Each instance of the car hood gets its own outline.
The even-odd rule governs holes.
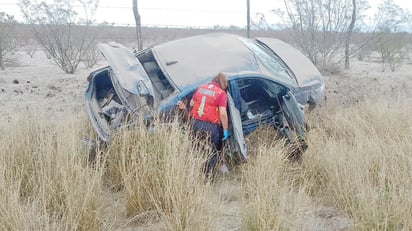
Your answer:
[[[310,60],[295,48],[292,46],[280,40],[272,38],[255,38],[260,42],[264,44],[280,57],[289,67],[295,76],[298,83],[298,86],[302,87],[310,85],[313,86],[323,82],[321,75],[317,68],[313,64]]]
[[[121,87],[125,89],[129,92],[136,95],[154,95],[153,87],[151,82],[143,67],[133,53],[128,49],[122,45],[114,42],[109,43],[99,43],[98,46],[103,55],[106,59],[112,70],[112,73],[111,77],[116,79],[119,83]]]

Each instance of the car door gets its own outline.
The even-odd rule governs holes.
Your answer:
[[[130,112],[134,113],[136,112],[145,105],[152,104],[154,97],[154,91],[152,83],[140,62],[138,60],[131,51],[122,45],[117,43],[111,42],[113,43],[101,43],[97,45],[111,67],[111,79],[116,92],[122,103]]]
[[[260,126],[272,126],[276,129],[279,129],[280,134],[289,139],[290,143],[294,143],[296,137],[294,133],[295,131],[298,136],[304,136],[304,115],[300,105],[297,101],[295,97],[291,92],[289,88],[280,83],[255,74],[254,76],[237,76],[237,78],[229,82],[231,92],[233,96],[235,104],[239,110],[244,136],[254,131]]]
[[[227,92],[228,100],[229,123],[230,128],[230,132],[231,136],[229,138],[229,145],[232,153],[233,153],[237,154],[239,158],[243,161],[247,161],[247,146],[244,137],[243,133],[242,122],[239,110],[235,107],[235,104],[233,99],[229,92],[228,94]]]
[[[295,143],[295,138],[292,134],[291,128],[295,131],[297,136],[299,137],[303,137],[305,132],[304,128],[304,124],[305,122],[303,109],[297,101],[294,95],[289,91],[285,94],[287,95],[282,96],[283,102],[281,106],[285,114],[286,120],[283,125],[284,129],[286,129],[285,131],[288,138],[291,143]]]

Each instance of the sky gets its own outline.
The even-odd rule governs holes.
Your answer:
[[[246,0],[138,0],[139,14],[140,12],[142,26],[157,26],[180,27],[212,27],[217,25],[222,26],[235,26],[244,27],[246,24]],[[100,0],[99,7],[94,17],[98,23],[105,21],[111,24],[125,26],[130,25],[134,25],[134,18],[132,10],[132,0]],[[261,13],[265,15],[266,21],[270,24],[275,24],[277,20],[276,16],[270,10],[278,8],[283,6],[282,0],[250,0],[251,14],[252,21],[258,21],[257,13]],[[4,12],[14,15],[19,22],[23,20],[17,4],[18,0],[0,0],[0,12]],[[401,7],[408,9],[412,12],[412,1],[406,0],[394,0],[395,3]],[[369,4],[374,8],[384,0],[369,0]]]

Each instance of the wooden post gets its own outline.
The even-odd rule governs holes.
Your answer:
[[[247,0],[247,37],[250,38],[250,0]]]

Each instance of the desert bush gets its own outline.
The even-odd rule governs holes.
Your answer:
[[[92,17],[97,7],[98,1],[69,0],[59,1],[56,0],[49,4],[44,2],[21,0],[19,2],[20,8],[27,22],[31,25],[35,38],[42,48],[51,56],[58,67],[66,73],[73,74],[76,70],[83,56],[83,52],[88,51],[94,46],[98,35],[92,29]],[[73,8],[73,4],[81,4],[85,18],[81,18]]]
[[[382,64],[382,71],[385,71],[387,64],[393,72],[401,65],[403,64],[403,60],[406,56],[407,34],[403,32],[410,21],[411,15],[409,11],[402,8],[392,1],[388,0],[389,1],[384,1],[378,6],[378,10],[375,16],[375,21],[376,23],[374,33],[375,31],[376,51],[380,53]]]
[[[380,55],[381,60],[382,64],[382,71],[383,73],[388,65],[393,72],[402,65],[407,56],[407,48],[406,50],[407,44],[406,35],[402,33],[386,33],[382,32],[377,35],[377,41],[375,45],[377,50]]]
[[[93,67],[97,62],[98,61],[100,56],[101,56],[100,50],[97,48],[97,44],[95,43],[96,44],[91,44],[91,45],[84,49],[81,60],[86,67],[89,68]]]
[[[15,28],[16,22],[14,19],[14,16],[6,14],[7,13],[1,12],[0,13],[0,70],[4,70],[5,69],[5,65],[3,64],[8,61],[10,54],[13,54],[13,52],[16,52],[16,42],[14,38],[13,40],[13,33]]]
[[[33,56],[37,50],[38,48],[38,44],[35,39],[29,38],[28,38],[21,41],[21,45],[26,54],[33,58]]]
[[[352,37],[352,52],[359,61],[363,61],[366,58],[371,55],[375,48],[374,44],[376,43],[376,36],[374,36],[374,33],[364,33],[360,32],[355,34]]]

